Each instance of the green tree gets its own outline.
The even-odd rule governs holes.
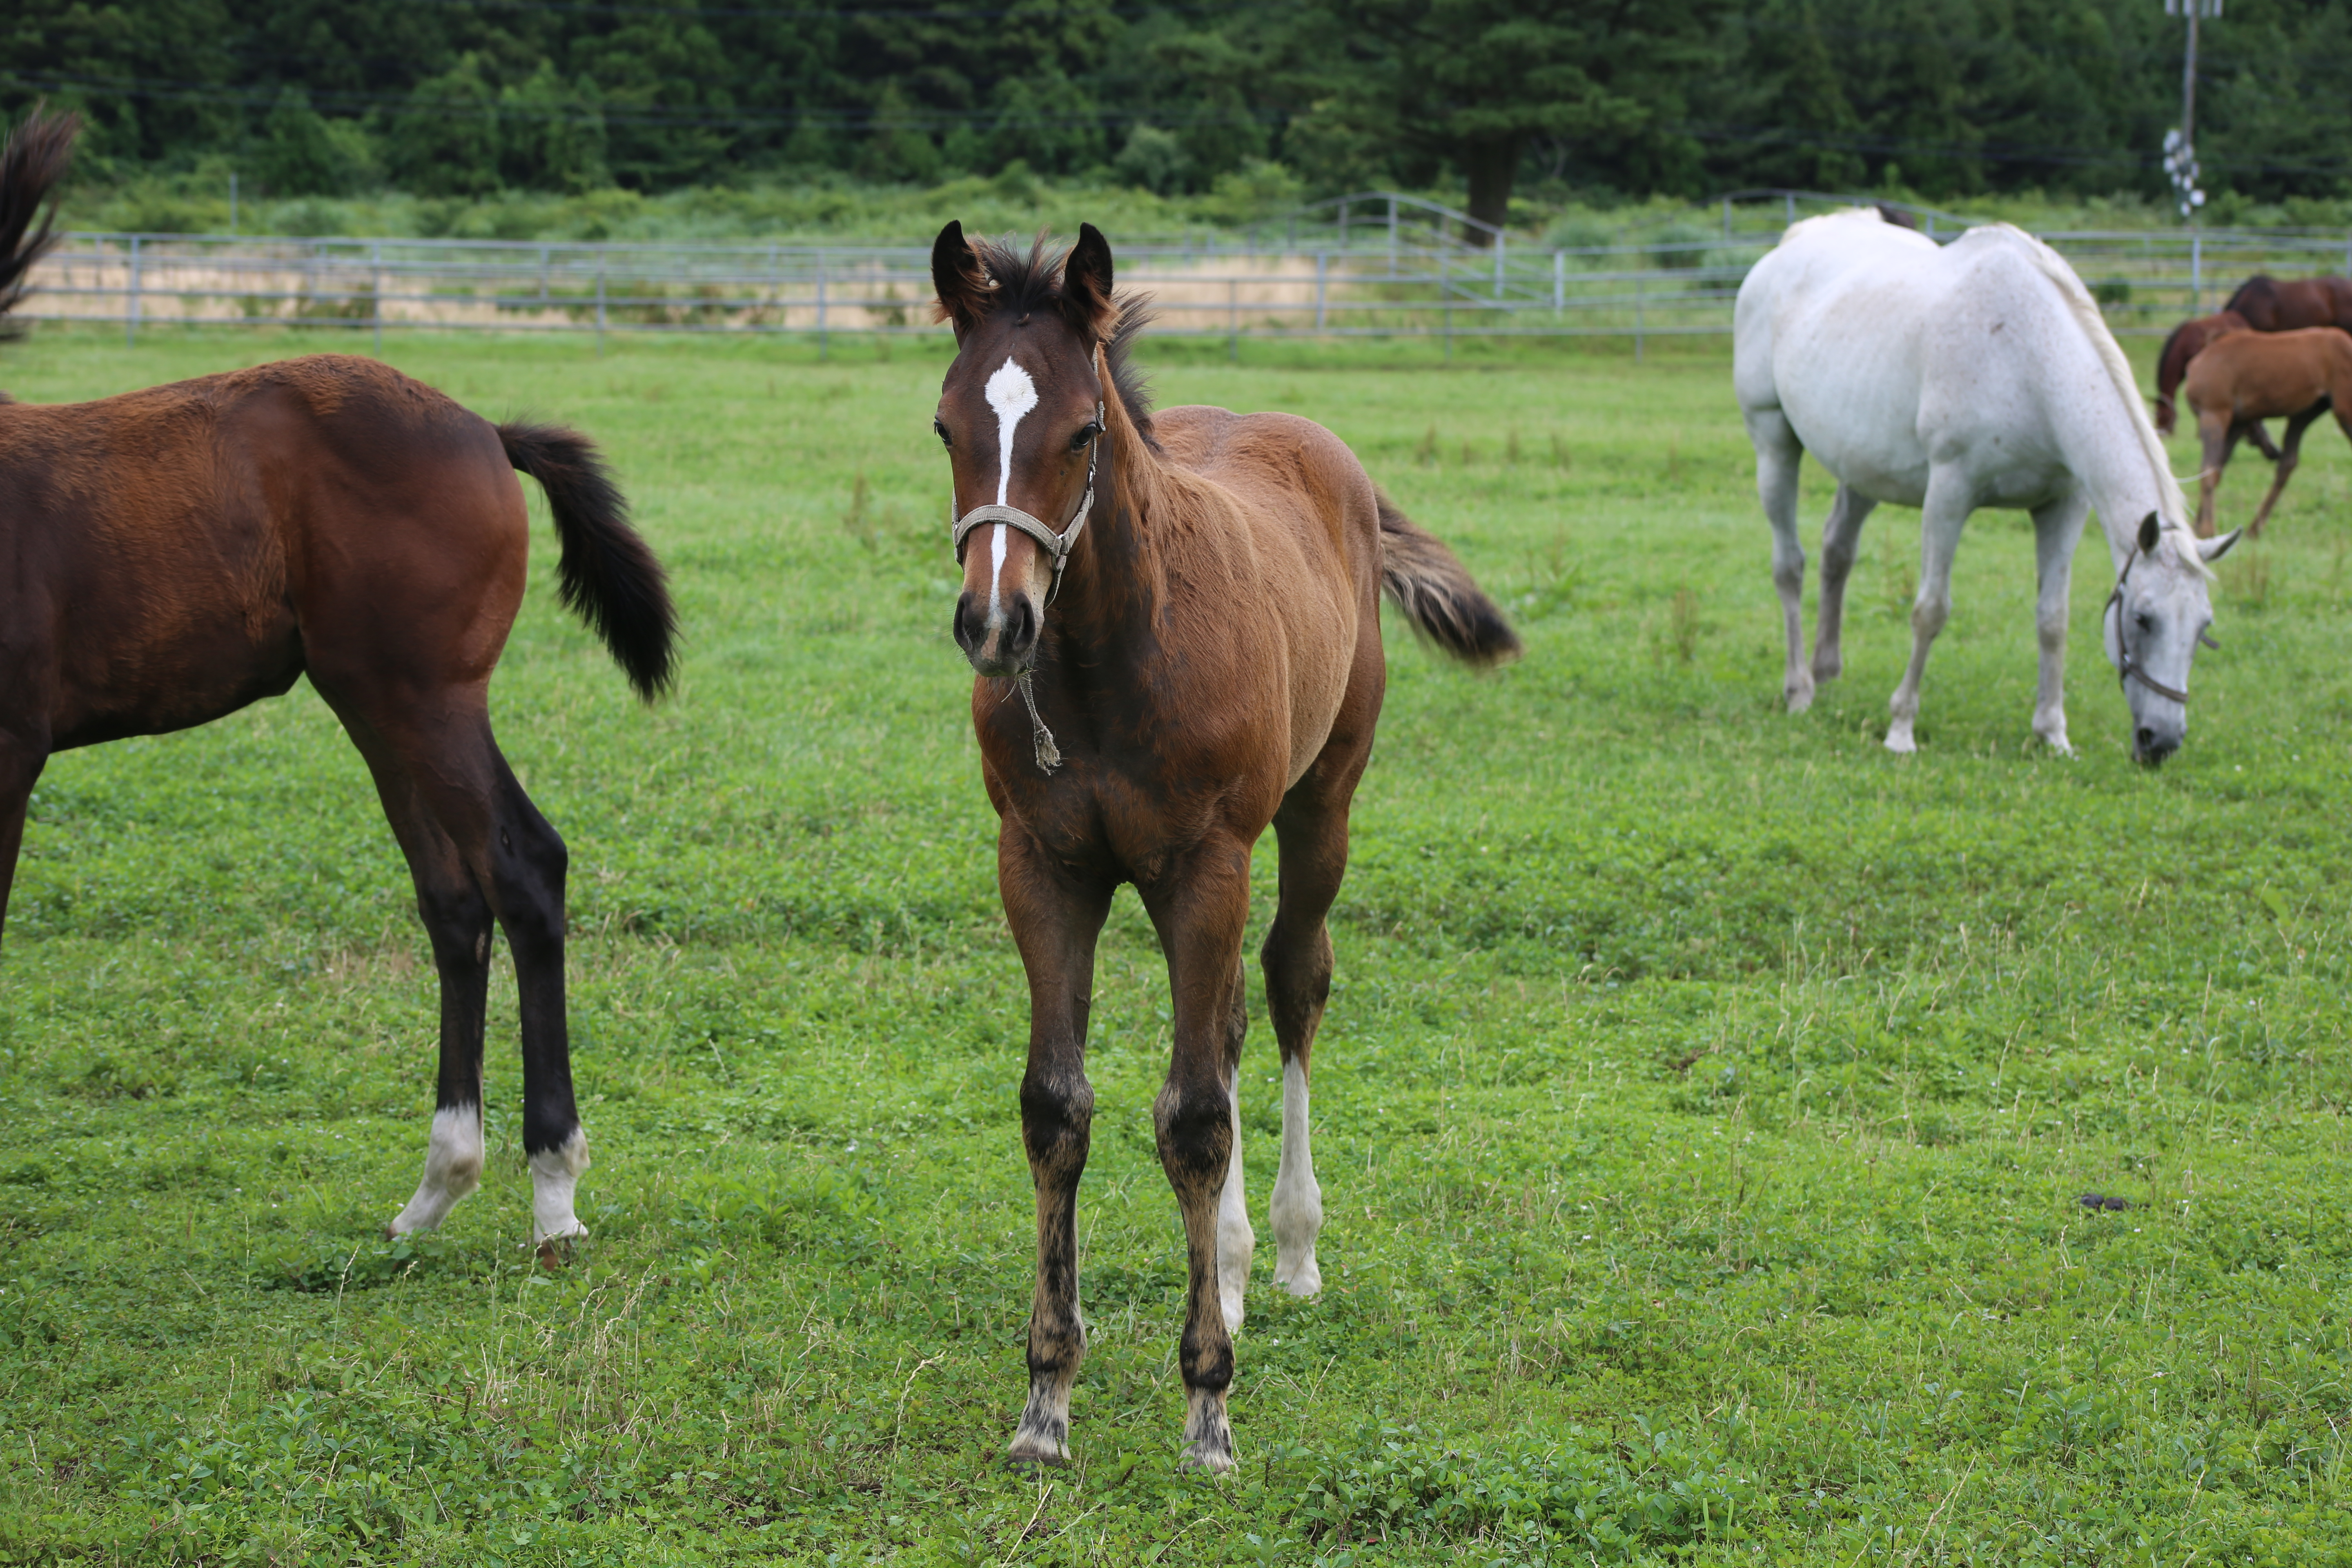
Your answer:
[[[334,125],[314,111],[304,89],[289,85],[282,89],[264,124],[255,160],[255,171],[269,191],[280,195],[334,195],[346,194],[362,180],[367,162],[364,132],[355,124]]]
[[[470,196],[488,194],[500,188],[498,98],[483,73],[480,58],[469,51],[445,73],[416,84],[395,121],[391,145],[394,171],[407,188],[424,195]]]
[[[1402,152],[1454,164],[1466,180],[1471,216],[1501,225],[1524,157],[1538,137],[1602,142],[1654,180],[1678,160],[1696,164],[1696,151],[1675,129],[1684,116],[1684,84],[1720,52],[1710,30],[1721,0],[1617,0],[1612,5],[1549,0],[1322,0],[1320,52],[1338,63],[1319,73],[1328,93],[1311,113],[1338,123],[1320,134],[1360,138],[1388,125]]]
[[[530,188],[572,192],[595,188],[610,183],[605,162],[606,135],[599,95],[593,80],[583,78],[576,87],[564,81],[549,60],[542,59],[532,75],[519,86],[509,86],[499,94],[499,165],[507,184]]]

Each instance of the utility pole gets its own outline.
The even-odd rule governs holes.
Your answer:
[[[2180,127],[2165,135],[2165,165],[2181,216],[2191,222],[2205,202],[2205,194],[2198,185],[2200,172],[2193,147],[2195,93],[2200,19],[2221,16],[2224,0],[2165,0],[2166,15],[2185,16],[2187,27],[2183,78],[2183,105]]]

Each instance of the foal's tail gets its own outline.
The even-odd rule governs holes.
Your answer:
[[[81,122],[78,114],[53,115],[37,109],[16,128],[0,152],[0,317],[16,306],[26,293],[26,274],[55,242],[50,218],[45,217],[36,228],[33,222],[68,166]]]
[[[561,603],[577,613],[601,637],[641,698],[650,703],[673,683],[676,618],[663,567],[628,521],[626,502],[589,439],[562,426],[510,422],[497,429],[512,467],[539,481],[547,495],[561,544],[559,569]]]
[[[1517,658],[1522,650],[1521,641],[1453,552],[1442,542],[1408,519],[1384,492],[1376,491],[1382,552],[1381,586],[1419,632],[1457,659],[1486,667]]]

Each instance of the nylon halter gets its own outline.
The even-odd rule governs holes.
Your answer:
[[[1053,605],[1071,552],[1087,521],[1094,502],[1099,454],[1108,431],[1106,404],[1098,398],[1095,435],[1091,442],[1086,489],[1075,514],[1065,529],[1057,531],[1032,514],[1009,505],[993,502],[978,506],[951,521],[951,542],[957,559],[961,563],[966,540],[974,528],[992,522],[1005,524],[1029,536],[1046,551],[1051,560],[1051,578],[1045,605]],[[951,517],[954,498],[951,487]]]
[[[2115,654],[2119,687],[2127,690],[2129,681],[2136,679],[2152,692],[2185,706],[2189,697],[2186,690],[2167,686],[2151,677],[2131,652],[2125,635],[2124,597],[2131,570],[2142,552],[2135,549],[2127,559],[2103,611],[2103,637],[2107,615],[2113,615],[2115,623]],[[2200,640],[2210,646],[2215,646],[2209,635],[2200,633]]]

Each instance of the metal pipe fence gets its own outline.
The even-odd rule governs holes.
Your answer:
[[[131,342],[142,330],[185,325],[295,325],[369,333],[379,345],[384,330],[593,332],[600,343],[613,332],[784,334],[828,344],[833,335],[932,333],[928,250],[883,245],[669,245],[72,233],[38,268],[26,317],[51,321],[120,324]],[[1638,355],[1649,338],[1727,333],[1738,283],[1790,221],[1837,199],[1775,191],[1723,198],[1719,227],[1685,225],[1610,244],[1548,247],[1481,226],[1435,205],[1379,192],[1339,199],[1240,237],[1146,240],[1119,245],[1120,281],[1155,295],[1161,333],[1230,340],[1320,337],[1584,337],[1631,338]],[[2352,270],[2352,236],[2287,230],[2116,230],[2043,234],[2072,262],[2120,333],[2159,333],[2182,316],[2211,310],[2248,274]],[[1920,208],[1920,228],[1943,241],[1956,237],[1965,221]]]

